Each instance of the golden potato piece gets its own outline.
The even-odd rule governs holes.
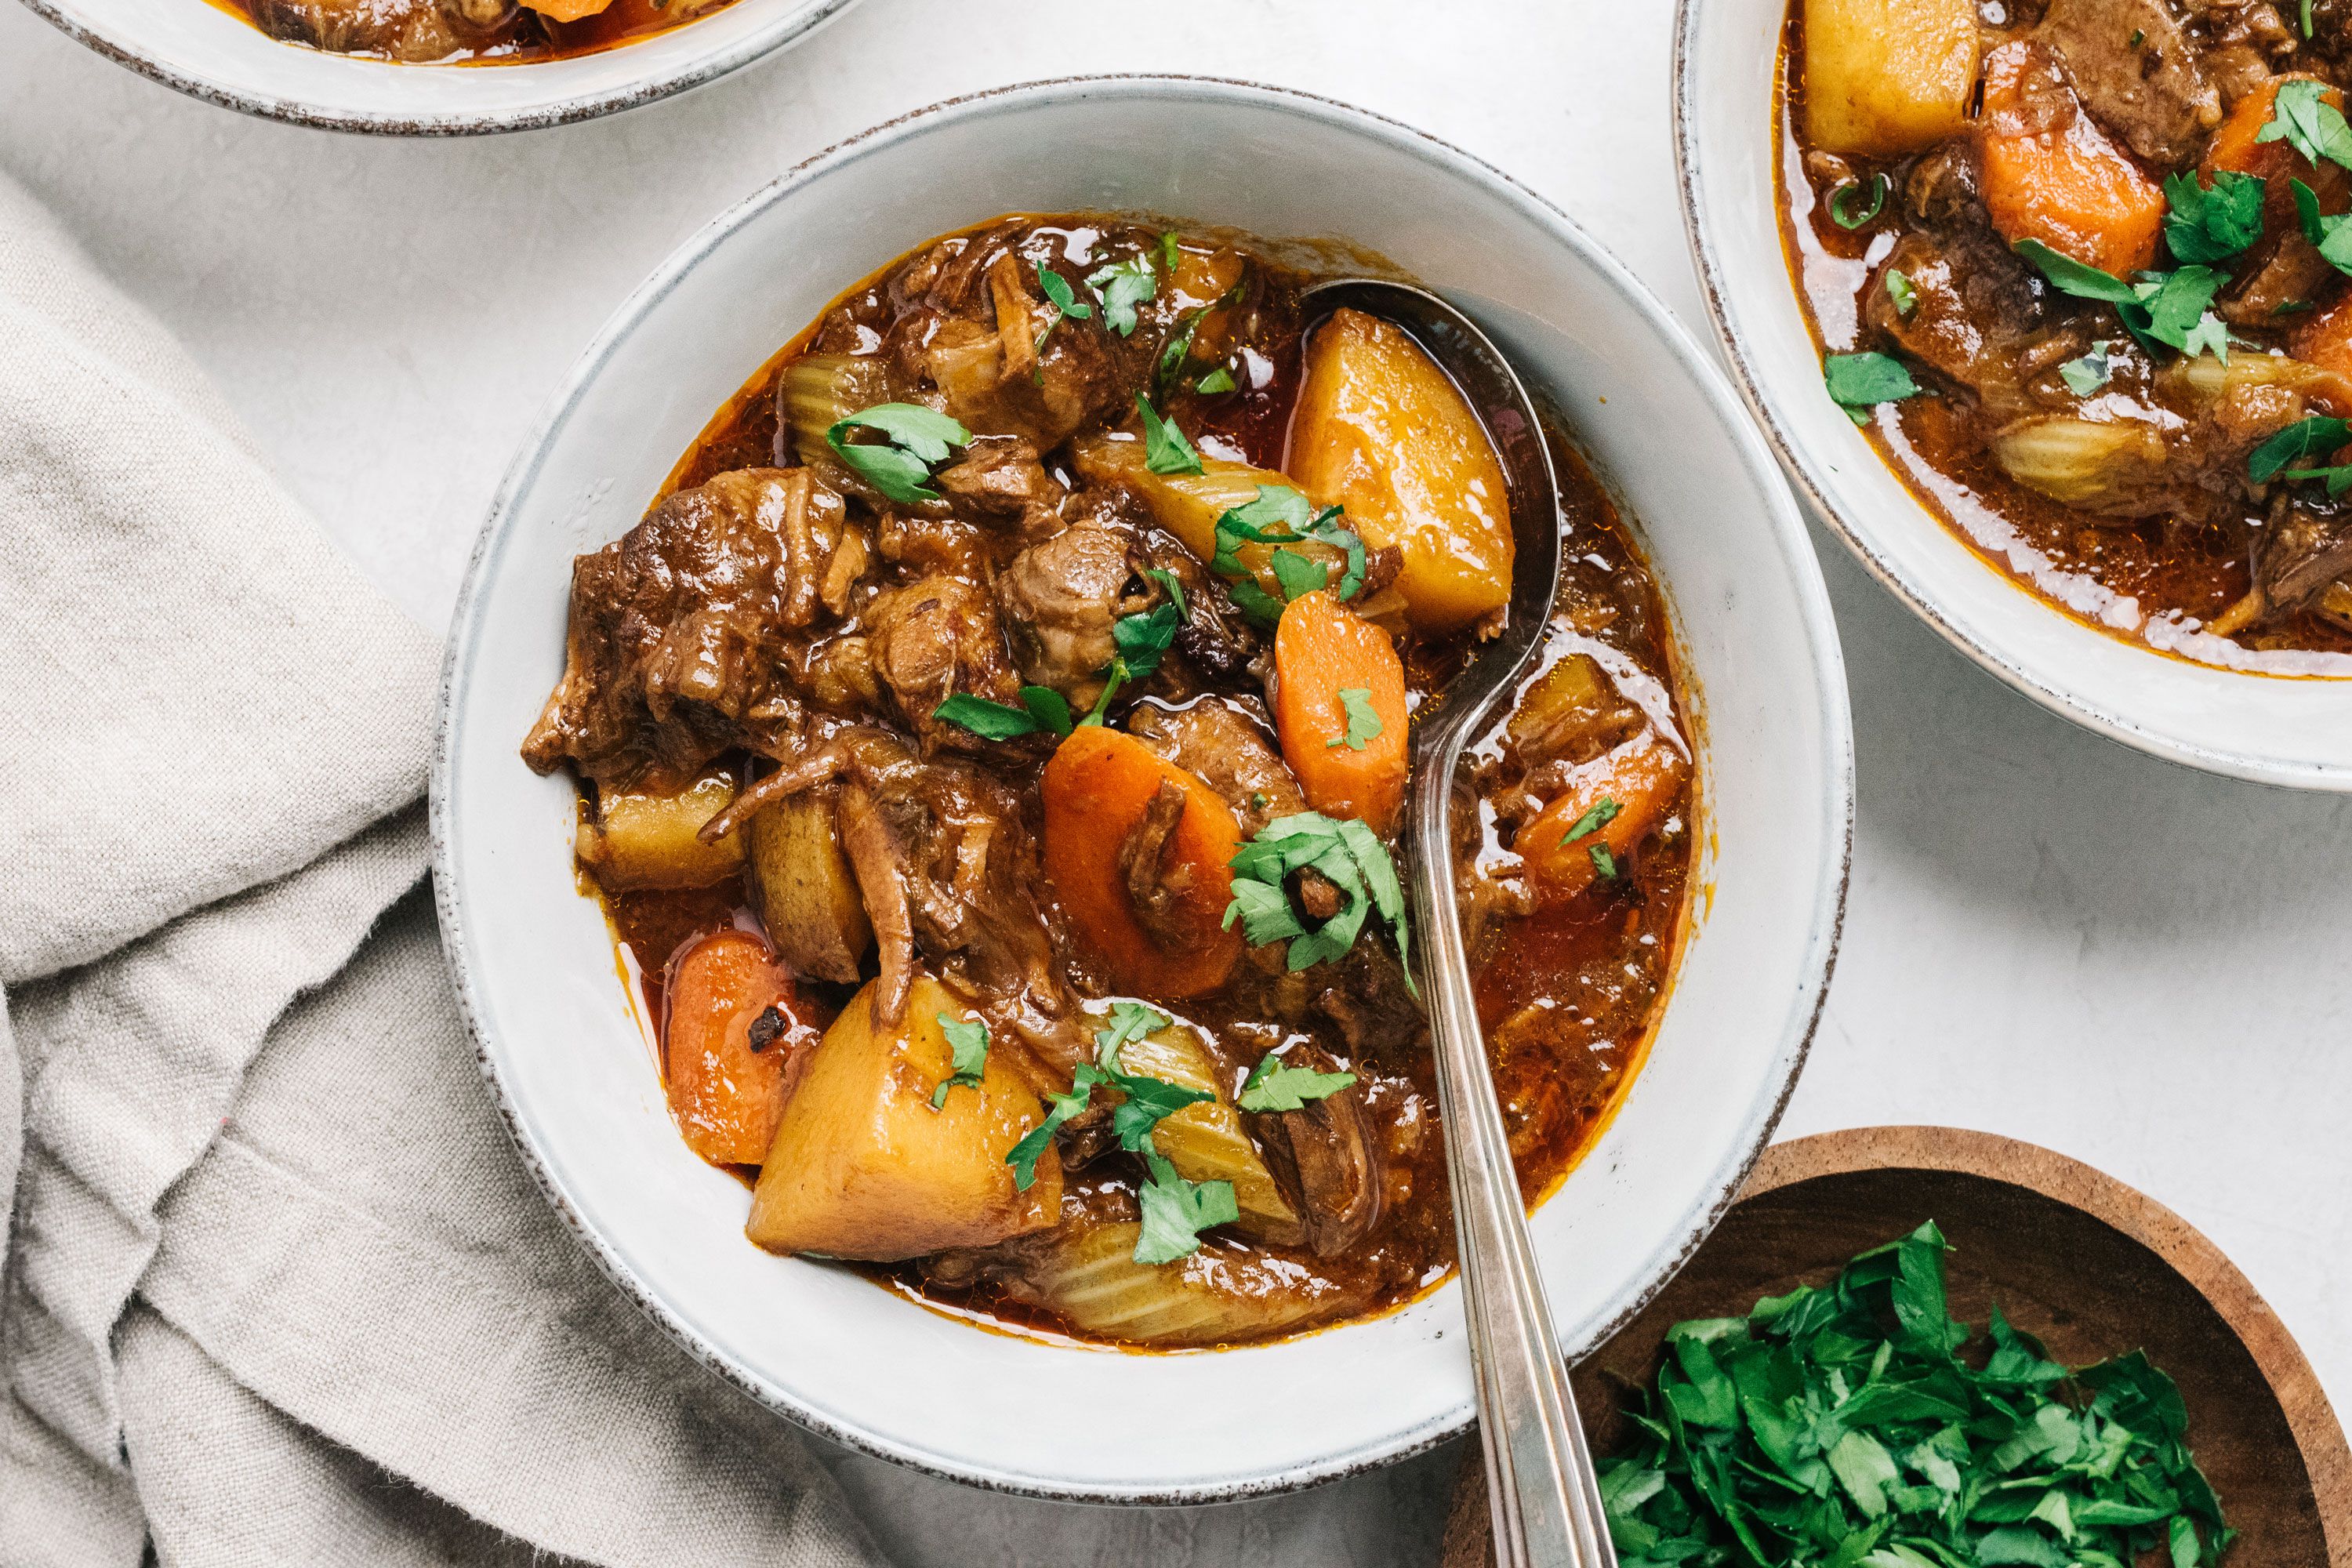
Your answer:
[[[856,983],[860,963],[873,942],[870,921],[837,833],[832,790],[804,792],[764,806],[753,816],[745,831],[763,921],[777,950],[796,973],[843,984]]]
[[[953,1071],[952,1051],[939,1020],[970,1017],[968,1008],[934,978],[919,975],[913,983],[903,1025],[880,1032],[872,1024],[873,983],[855,996],[814,1050],[784,1109],[754,1194],[746,1235],[763,1248],[868,1260],[898,1260],[950,1247],[984,1247],[1057,1222],[1063,1186],[1058,1155],[1049,1148],[1037,1161],[1033,1186],[1017,1192],[1005,1154],[1044,1118],[1038,1096],[999,1052],[992,1051],[978,1088],[953,1088],[937,1110],[930,1103],[935,1088]]]
[[[1500,464],[1483,427],[1452,381],[1402,330],[1362,312],[1341,309],[1318,331],[1310,345],[1292,428],[1289,465],[1305,491],[1344,507],[1348,522],[1370,548],[1400,547],[1404,562],[1396,584],[1416,628],[1437,635],[1458,630],[1508,602],[1514,550],[1507,489]]]
[[[1841,154],[1892,159],[1925,148],[1962,130],[1978,76],[1979,46],[1976,0],[1805,0],[1802,93],[1810,141],[1820,150]]]
[[[740,834],[730,833],[715,844],[702,844],[696,836],[700,827],[732,801],[737,789],[730,774],[716,769],[697,779],[681,793],[671,795],[600,791],[595,816],[581,826],[576,848],[578,858],[594,871],[601,885],[609,890],[699,889],[715,885],[740,872],[746,856]]]

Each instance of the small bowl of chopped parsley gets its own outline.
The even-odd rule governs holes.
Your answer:
[[[1737,1204],[1680,1274],[1576,1369],[1575,1381],[1622,1568],[2277,1568],[2352,1563],[2352,1451],[2300,1349],[2250,1284],[2210,1243],[2156,1201],[2074,1160],[2006,1138],[1945,1128],[1878,1128],[1822,1135],[1769,1149]],[[1446,1568],[1476,1564],[1486,1550],[1485,1479],[1472,1447],[1447,1532]]]

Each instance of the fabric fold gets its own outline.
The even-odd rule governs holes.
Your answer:
[[[671,1568],[717,1562],[832,1568],[882,1561],[792,1431],[689,1360],[603,1279],[530,1185],[486,1093],[452,998],[421,879],[428,857],[422,803],[438,658],[433,642],[366,584],[278,488],[186,354],[101,277],[26,195],[0,178],[0,524],[13,548],[0,593],[0,716],[20,742],[0,749],[0,839],[16,853],[0,892],[0,1568],[134,1568],[151,1549],[161,1564],[505,1563]]]

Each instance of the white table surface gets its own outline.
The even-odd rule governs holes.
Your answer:
[[[36,190],[127,289],[189,342],[296,492],[371,574],[425,624],[444,625],[491,489],[557,378],[624,294],[692,229],[785,167],[867,125],[968,89],[1078,71],[1162,69],[1261,79],[1354,101],[1426,129],[1516,174],[1583,222],[1706,338],[1674,197],[1666,105],[1669,3],[1577,0],[1203,0],[1161,8],[1051,0],[867,0],[803,46],[693,94],[599,122],[521,136],[441,142],[345,138],[251,120],[190,101],[85,51],[19,7],[0,5],[0,166]],[[2340,1411],[2352,1404],[2352,801],[2208,778],[2093,738],[2006,690],[1945,646],[1819,536],[1850,666],[1860,760],[1858,844],[1843,952],[1824,1018],[1782,1134],[1883,1122],[1947,1122],[2020,1136],[2098,1164],[2176,1208],[2231,1254],[2297,1334]],[[1415,1564],[1432,1562],[1455,1449],[1297,1497],[1212,1510],[1118,1510],[1027,1502],[970,1491],[817,1444],[898,1563]]]

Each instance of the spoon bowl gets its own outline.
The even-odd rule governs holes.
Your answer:
[[[1430,1018],[1498,1568],[1615,1568],[1614,1552],[1540,1274],[1486,1057],[1454,893],[1451,817],[1454,779],[1465,740],[1511,689],[1537,649],[1559,592],[1561,526],[1556,475],[1532,400],[1507,360],[1467,317],[1431,291],[1384,280],[1351,278],[1316,286],[1306,297],[1308,329],[1342,306],[1386,320],[1407,332],[1454,383],[1485,428],[1505,472],[1514,543],[1511,592],[1502,624],[1413,724],[1407,828],[1418,848],[1408,882],[1420,937],[1418,969]]]

